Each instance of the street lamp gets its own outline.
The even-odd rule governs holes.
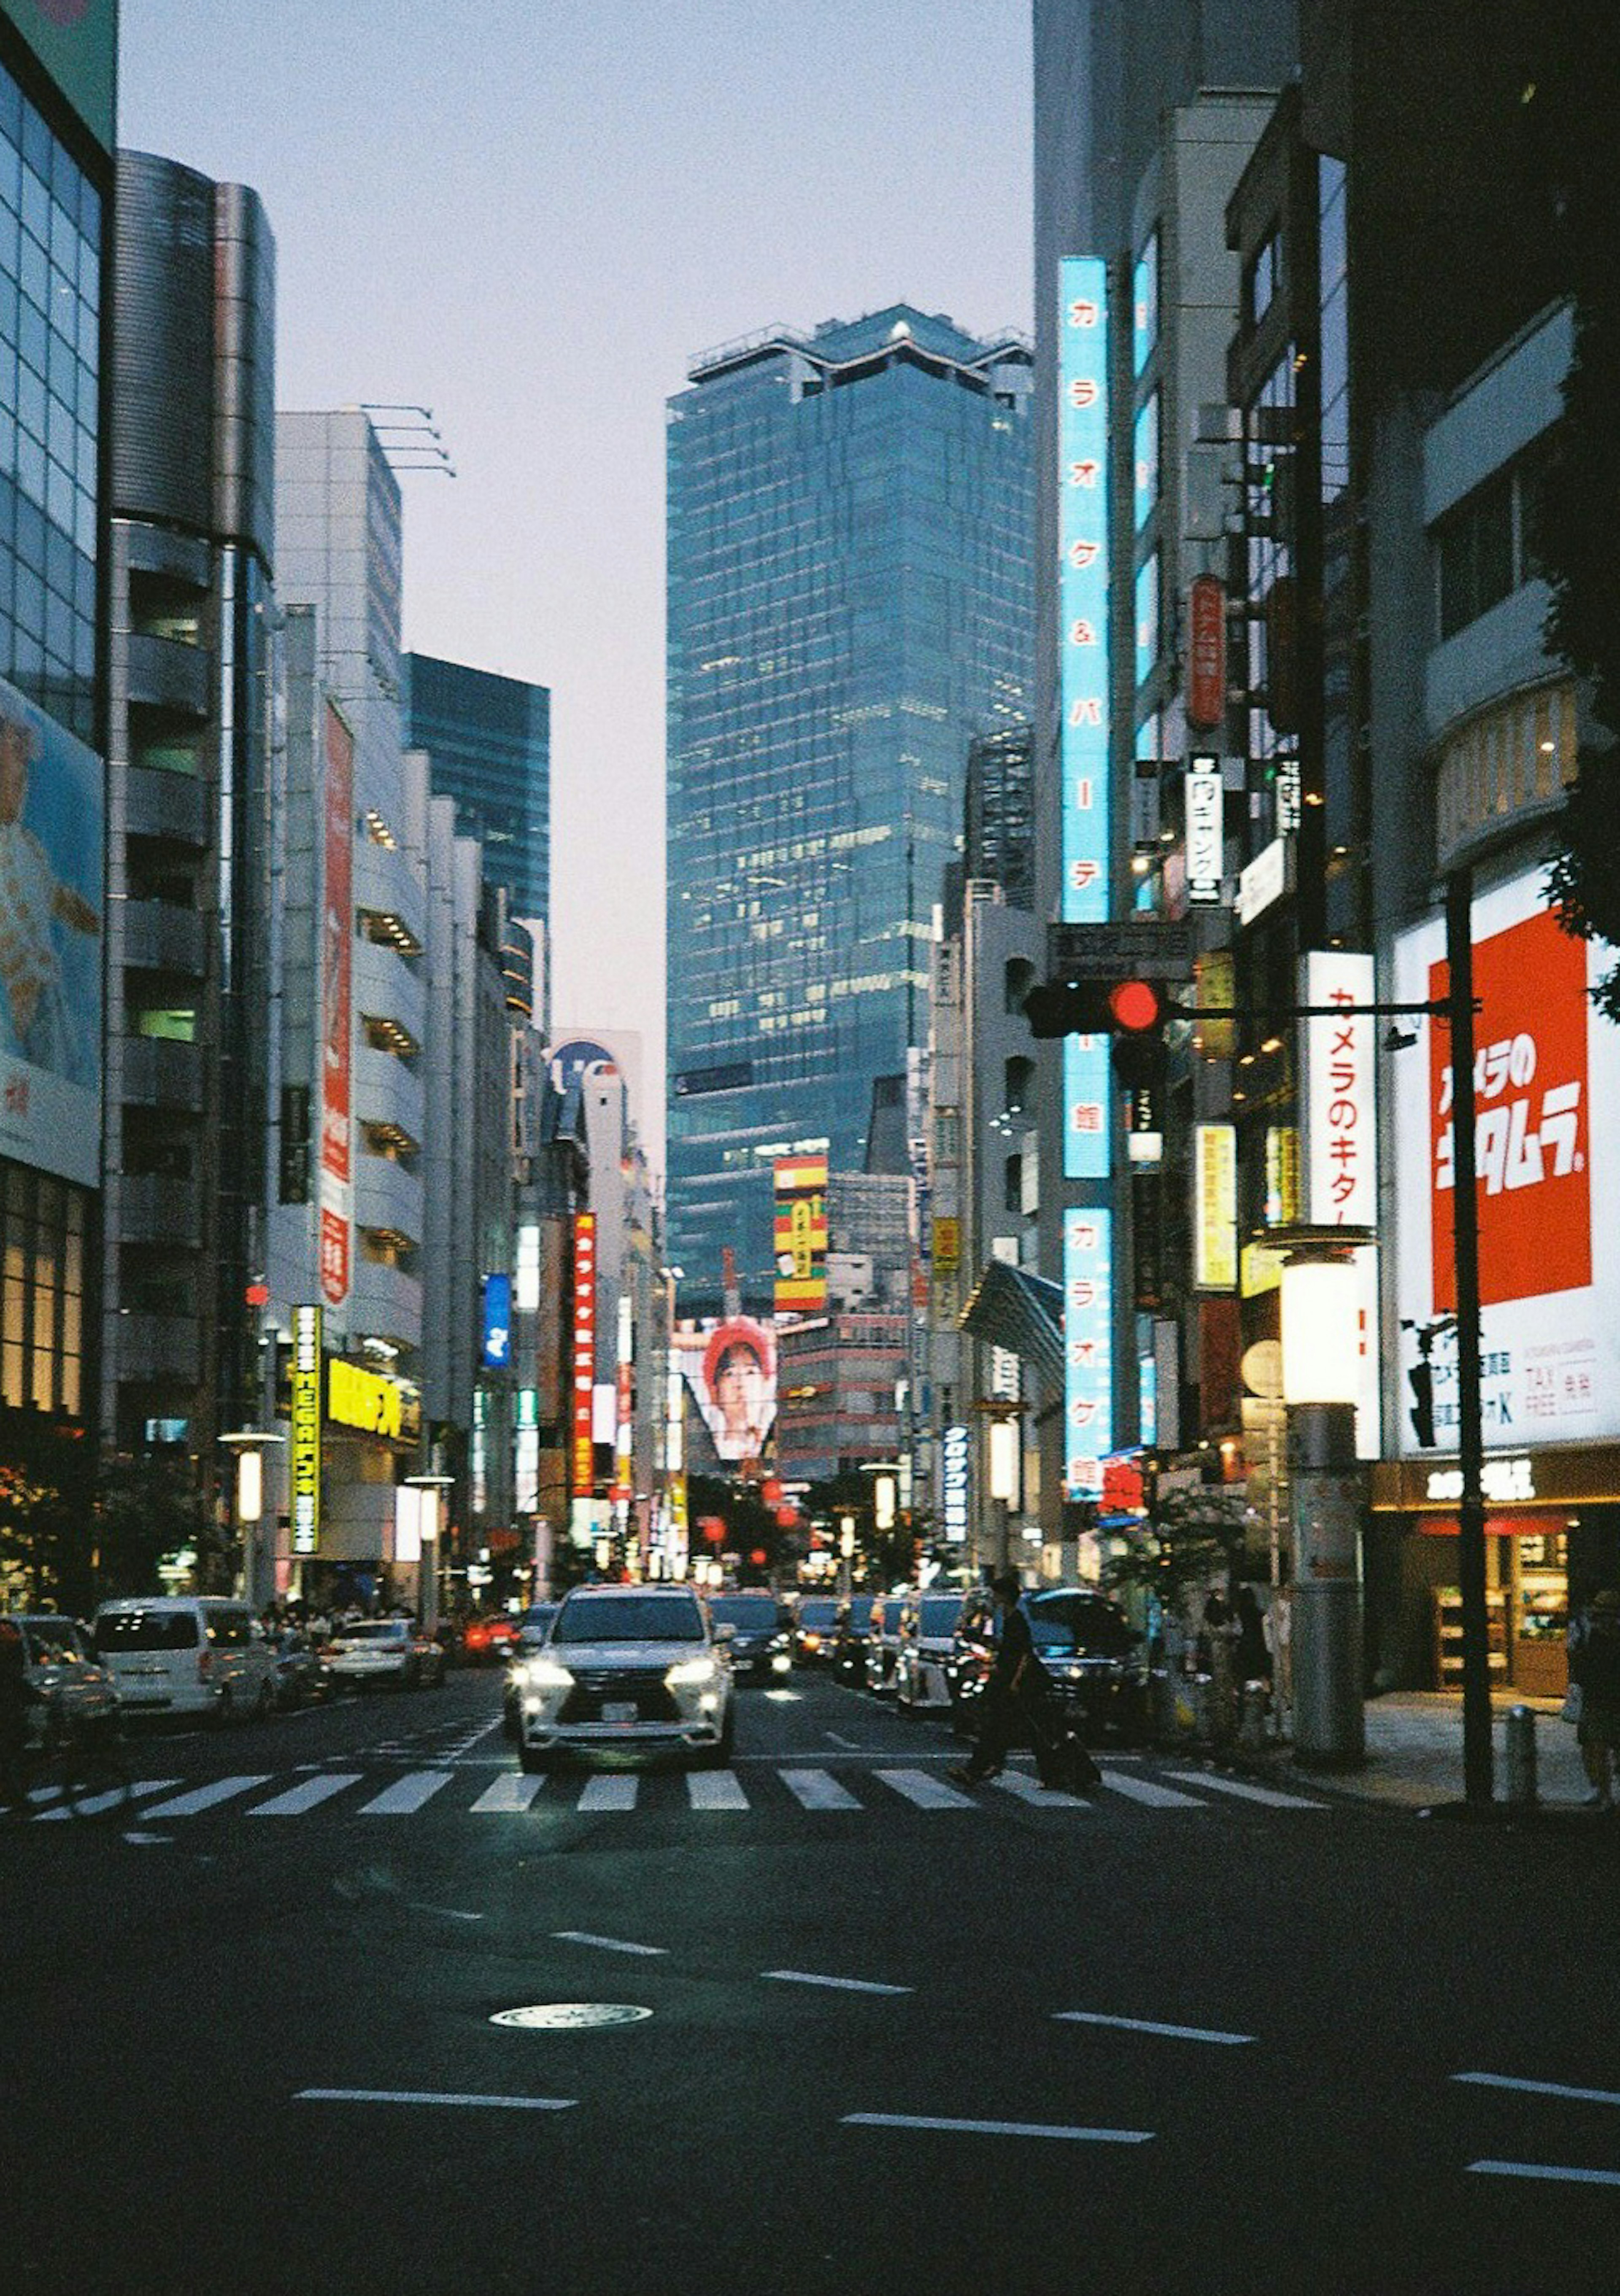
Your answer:
[[[417,1494],[419,1551],[418,1564],[419,1605],[424,1633],[432,1636],[437,1631],[440,1615],[439,1532],[440,1494],[453,1486],[453,1476],[426,1472],[403,1477],[401,1487]]]
[[[267,1591],[261,1587],[263,1495],[263,1450],[267,1447],[284,1444],[286,1439],[276,1432],[243,1428],[222,1433],[218,1439],[236,1454],[234,1511],[243,1553],[243,1598],[256,1614],[266,1607]],[[272,1584],[269,1592],[273,1593],[274,1556],[272,1553]]]
[[[1295,1567],[1290,1614],[1295,1750],[1300,1759],[1353,1767],[1365,1759],[1361,1566],[1363,1491],[1355,1439],[1355,1406],[1367,1335],[1361,1329],[1361,1282],[1356,1255],[1375,1241],[1369,1229],[1299,1225],[1267,1231],[1267,1243],[1281,1250],[1282,1396],[1287,1413],[1290,1496]]]

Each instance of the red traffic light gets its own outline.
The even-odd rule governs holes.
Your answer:
[[[1107,1003],[1114,1026],[1124,1034],[1141,1035],[1158,1030],[1165,1013],[1165,1001],[1162,991],[1151,981],[1135,979],[1119,982],[1109,990]]]

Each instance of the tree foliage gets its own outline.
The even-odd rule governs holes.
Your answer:
[[[1229,1581],[1236,1574],[1247,1541],[1248,1511],[1242,1496],[1219,1485],[1196,1485],[1171,1490],[1156,1499],[1143,1532],[1131,1538],[1123,1554],[1108,1559],[1104,1570],[1105,1583],[1112,1589],[1139,1588],[1156,1595],[1169,1611],[1181,1609],[1186,1595],[1221,1576]]]

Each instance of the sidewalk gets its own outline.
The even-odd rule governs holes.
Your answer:
[[[1415,1810],[1462,1802],[1464,1796],[1461,1698],[1457,1693],[1394,1692],[1367,1701],[1365,1710],[1367,1762],[1357,1771],[1319,1771],[1295,1764],[1287,1753],[1283,1759],[1290,1775],[1357,1798]],[[1510,1692],[1493,1694],[1494,1795],[1498,1804],[1505,1803],[1507,1792],[1505,1718],[1511,1707],[1523,1703],[1534,1712],[1537,1789],[1541,1808],[1558,1813],[1580,1810],[1588,1788],[1573,1726],[1560,1720],[1560,1701],[1522,1698]]]

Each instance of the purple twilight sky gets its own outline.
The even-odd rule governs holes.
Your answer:
[[[557,1017],[644,1031],[650,1081],[662,1078],[663,949],[663,405],[695,353],[774,322],[802,327],[908,299],[979,330],[1030,323],[1029,0],[123,0],[119,139],[258,189],[278,244],[278,404],[293,407],[401,400],[432,406],[459,475],[406,480],[406,644],[553,689],[553,912]],[[653,1106],[643,1128],[661,1151],[662,1107]]]

